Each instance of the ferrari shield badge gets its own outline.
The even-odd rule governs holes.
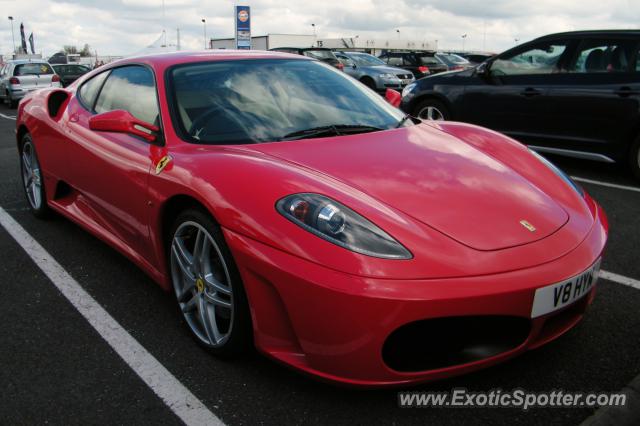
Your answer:
[[[160,159],[156,165],[155,174],[157,175],[161,173],[168,164],[172,161],[172,157],[167,155]]]

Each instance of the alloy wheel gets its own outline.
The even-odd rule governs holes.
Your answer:
[[[33,144],[29,139],[24,144],[22,150],[22,173],[23,183],[28,200],[31,206],[35,210],[39,210],[43,202],[42,183],[41,172]]]
[[[171,269],[173,285],[180,308],[189,326],[198,339],[207,346],[214,348],[222,347],[230,336],[234,323],[233,289],[228,268],[220,249],[208,231],[198,223],[190,221],[185,221],[178,227],[173,237],[171,247]]]
[[[427,120],[440,121],[444,121],[444,116],[442,112],[437,108],[433,106],[428,106],[419,111],[418,118]]]

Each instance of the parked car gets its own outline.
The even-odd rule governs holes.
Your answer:
[[[435,56],[435,52],[384,52],[379,58],[389,65],[411,71],[417,79],[449,70],[446,64],[445,64]]]
[[[640,30],[604,30],[572,32],[549,35],[511,49],[489,60],[475,69],[422,79],[404,88],[401,108],[419,118],[464,121],[484,126],[502,132],[527,144],[537,151],[607,162],[629,163],[636,176],[640,177]]]
[[[334,52],[335,56],[343,63],[345,72],[353,77],[357,79],[370,88],[379,92],[384,93],[388,88],[400,91],[407,85],[415,81],[414,75],[410,72],[401,68],[393,67],[389,66],[380,59],[370,54],[358,52]]]
[[[284,47],[280,47],[276,48],[268,49],[271,51],[283,52],[301,55],[317,59],[337,68],[337,69],[344,70],[344,65],[336,57],[334,53],[331,49],[325,48],[306,48]]]
[[[0,98],[12,108],[16,107],[20,99],[30,92],[39,89],[49,87],[61,87],[60,76],[56,74],[50,64],[46,61],[35,59],[22,59],[20,60],[11,60],[7,61],[0,71]]]
[[[444,53],[440,52],[435,54],[436,58],[438,59],[446,65],[447,65],[447,70],[450,71],[465,70],[473,67],[473,65],[466,59],[456,54],[450,53]]]
[[[34,92],[19,107],[16,124],[17,151],[26,201],[34,216],[43,217],[52,210],[72,220],[123,253],[173,296],[193,339],[214,354],[233,358],[257,347],[261,353],[317,378],[356,386],[402,386],[466,373],[502,362],[561,336],[582,319],[592,300],[609,226],[602,208],[557,168],[511,139],[492,131],[459,123],[436,123],[413,120],[352,78],[306,57],[262,52],[222,51],[134,57],[111,63],[81,77],[75,90],[47,89]]]
[[[62,85],[64,87],[66,87],[83,75],[92,70],[88,67],[83,65],[77,64],[54,64],[52,66],[55,72],[60,76]]]

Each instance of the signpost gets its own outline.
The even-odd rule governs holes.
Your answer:
[[[250,6],[235,6],[236,49],[251,49],[251,27]]]

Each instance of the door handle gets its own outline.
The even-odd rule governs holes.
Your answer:
[[[637,91],[635,91],[630,88],[625,86],[617,90],[614,90],[614,94],[616,94],[621,97],[627,97],[633,95],[637,95],[640,93]]]
[[[527,97],[531,97],[538,96],[542,94],[541,92],[533,88],[525,88],[520,94],[523,96]]]
[[[73,113],[69,118],[69,121],[74,123],[78,122],[79,118],[79,115],[77,113]]]

